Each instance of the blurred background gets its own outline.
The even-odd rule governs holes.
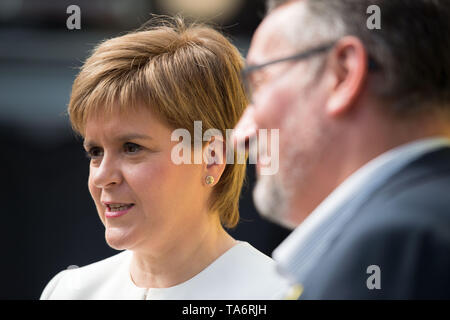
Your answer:
[[[115,250],[109,248],[104,239],[104,230],[87,189],[88,160],[85,156],[81,140],[72,133],[66,112],[72,84],[78,69],[91,50],[100,40],[119,35],[136,28],[149,19],[151,13],[168,14],[180,13],[194,17],[209,19],[219,25],[245,57],[251,36],[264,14],[264,0],[86,0],[82,1],[50,0],[0,0],[0,176],[1,196],[0,244],[3,248],[0,257],[0,299],[38,299],[44,287],[55,274],[71,265],[83,266],[116,254]],[[267,255],[288,235],[288,231],[260,218],[253,205],[251,192],[254,184],[254,166],[249,166],[248,183],[243,192],[241,204],[241,223],[230,233],[237,239],[249,242]],[[81,10],[81,29],[69,30],[65,24],[71,13],[65,12],[70,5],[78,5]]]

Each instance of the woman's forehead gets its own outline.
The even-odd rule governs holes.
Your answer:
[[[143,108],[140,110],[135,110],[131,112],[126,112],[116,111],[104,114],[98,113],[98,112],[91,115],[87,118],[85,125],[85,138],[87,139],[94,136],[102,136],[110,138],[120,139],[122,137],[139,137],[166,134],[169,130],[153,113]]]

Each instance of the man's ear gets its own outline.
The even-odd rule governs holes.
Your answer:
[[[226,145],[224,141],[222,136],[213,136],[210,141],[205,145],[203,153],[204,165],[205,176],[212,176],[214,179],[214,183],[210,184],[210,186],[215,185],[219,180],[225,168],[226,164]]]
[[[368,63],[367,53],[362,42],[357,38],[350,35],[339,40],[330,54],[329,67],[333,77],[333,83],[330,94],[326,106],[326,110],[329,115],[336,116],[342,115],[350,110],[363,89],[367,75]]]

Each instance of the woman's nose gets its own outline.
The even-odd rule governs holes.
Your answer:
[[[240,144],[245,143],[246,147],[248,147],[247,141],[253,136],[255,136],[257,131],[257,126],[254,120],[254,113],[255,111],[253,105],[249,105],[245,110],[239,121],[235,127],[233,131],[233,143]]]
[[[122,176],[119,165],[116,160],[111,157],[104,156],[99,166],[97,167],[91,167],[90,173],[92,176],[92,181],[95,187],[104,189],[112,186],[120,184],[121,180],[122,180]]]

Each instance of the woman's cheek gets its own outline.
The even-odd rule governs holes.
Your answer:
[[[167,174],[167,165],[160,162],[152,161],[154,162],[148,162],[141,165],[132,167],[128,171],[127,177],[126,179],[130,187],[134,192],[139,194],[143,193],[145,194],[151,191],[154,192],[161,188],[164,184],[167,179],[165,177]]]

